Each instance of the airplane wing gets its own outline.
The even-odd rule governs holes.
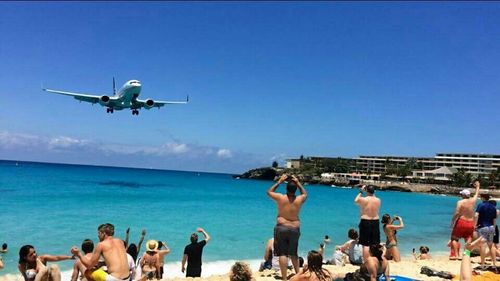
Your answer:
[[[159,108],[165,105],[170,104],[187,104],[189,101],[189,95],[186,99],[186,101],[160,101],[149,99],[145,100],[141,100],[137,99],[134,103],[138,106],[136,107],[143,107],[147,109],[149,109],[155,107]]]
[[[83,101],[93,103],[93,104],[98,103],[101,96],[85,94],[76,93],[63,91],[49,89],[43,88],[44,91],[53,93],[60,94],[64,95],[71,96],[80,101]]]

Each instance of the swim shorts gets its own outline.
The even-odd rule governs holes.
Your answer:
[[[379,221],[378,219],[374,220],[361,219],[360,223],[359,224],[359,244],[366,246],[380,244],[380,230]]]
[[[493,239],[495,234],[495,230],[494,226],[488,226],[480,228],[476,231],[478,231],[479,236],[486,240],[488,242],[493,242]]]
[[[193,277],[193,278],[197,277],[201,277],[201,266],[199,267],[190,267],[188,266],[186,270],[186,277]]]
[[[456,239],[463,238],[467,240],[472,239],[474,230],[474,222],[472,219],[471,221],[460,218],[456,221],[456,222],[451,234],[452,238],[452,239]]]
[[[493,243],[498,244],[499,242],[499,232],[498,225],[496,225],[495,228],[495,235],[493,239]]]
[[[91,276],[94,281],[120,281],[129,280],[130,278],[130,276],[127,277],[123,279],[120,279],[109,274],[101,268],[96,270],[91,273]]]
[[[300,228],[296,228],[282,225],[276,225],[274,229],[274,256],[297,256],[298,245],[298,241],[300,236]]]

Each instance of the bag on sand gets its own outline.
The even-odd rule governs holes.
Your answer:
[[[451,279],[455,276],[449,272],[443,271],[437,271],[433,269],[426,266],[423,266],[421,269],[420,273],[429,276],[436,276],[445,279]]]

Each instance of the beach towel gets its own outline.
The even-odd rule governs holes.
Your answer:
[[[395,275],[390,275],[390,281],[420,281],[420,280],[407,277]],[[379,279],[379,281],[386,281],[385,276],[381,276]]]
[[[472,281],[496,281],[500,280],[500,274],[496,274],[488,271],[489,272],[485,272],[480,275],[472,275]],[[459,281],[460,279],[461,278],[457,275],[451,280],[455,281]]]

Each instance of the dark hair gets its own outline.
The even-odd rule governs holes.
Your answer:
[[[135,261],[137,260],[138,252],[137,246],[133,243],[132,243],[128,246],[127,250],[126,250],[129,255],[132,256],[133,260]]]
[[[3,243],[2,245],[2,249],[5,250],[6,250],[8,246],[7,243]]]
[[[490,199],[490,194],[484,193],[485,194],[481,194],[480,197],[484,199],[484,201],[489,201]]]
[[[196,233],[192,233],[194,234],[191,234],[190,239],[191,243],[196,243],[198,240],[198,235]]]
[[[286,188],[288,194],[295,194],[295,193],[297,189],[297,185],[292,181],[288,181]]]
[[[241,262],[236,262],[231,268],[231,270],[229,278],[230,281],[248,281],[252,280],[252,272],[248,264]]]
[[[420,250],[420,253],[425,254],[427,254],[429,251],[430,250],[429,247],[425,246],[421,246],[419,250]]]
[[[327,235],[326,234],[324,238],[326,239],[329,239],[329,236]]]
[[[371,256],[376,257],[381,263],[383,259],[382,257],[383,251],[383,246],[379,244],[374,244],[376,245],[371,245],[369,248],[369,252]]]
[[[348,236],[350,239],[354,239],[354,240],[358,239],[359,236],[357,231],[356,230],[351,228],[351,230],[350,228],[348,232]]]
[[[322,255],[318,252],[314,250],[313,250],[308,253],[307,260],[307,267],[304,271],[304,273],[308,271],[314,272],[317,278],[322,281],[331,280],[332,278],[330,272],[327,270],[322,268],[323,260]]]
[[[304,259],[301,257],[297,258],[299,259],[299,267],[303,267],[304,263]]]
[[[92,240],[90,239],[85,239],[82,243],[81,248],[82,250],[85,254],[92,253],[94,249],[94,244]]]
[[[106,224],[102,224],[98,227],[98,231],[100,231],[104,233],[109,236],[113,236],[114,234],[114,225],[109,223],[104,223]]]
[[[389,223],[389,222],[391,218],[389,214],[384,214],[382,217],[381,221],[384,225],[388,223]]]
[[[33,249],[35,248],[31,245],[25,245],[21,247],[19,251],[19,264],[26,263],[27,261],[27,259],[26,258],[32,248]]]
[[[162,245],[163,247],[163,242],[162,241],[158,241],[158,248],[156,249],[161,249]]]
[[[375,186],[371,185],[367,185],[369,186],[366,186],[366,189],[367,193],[374,194],[375,192]]]

